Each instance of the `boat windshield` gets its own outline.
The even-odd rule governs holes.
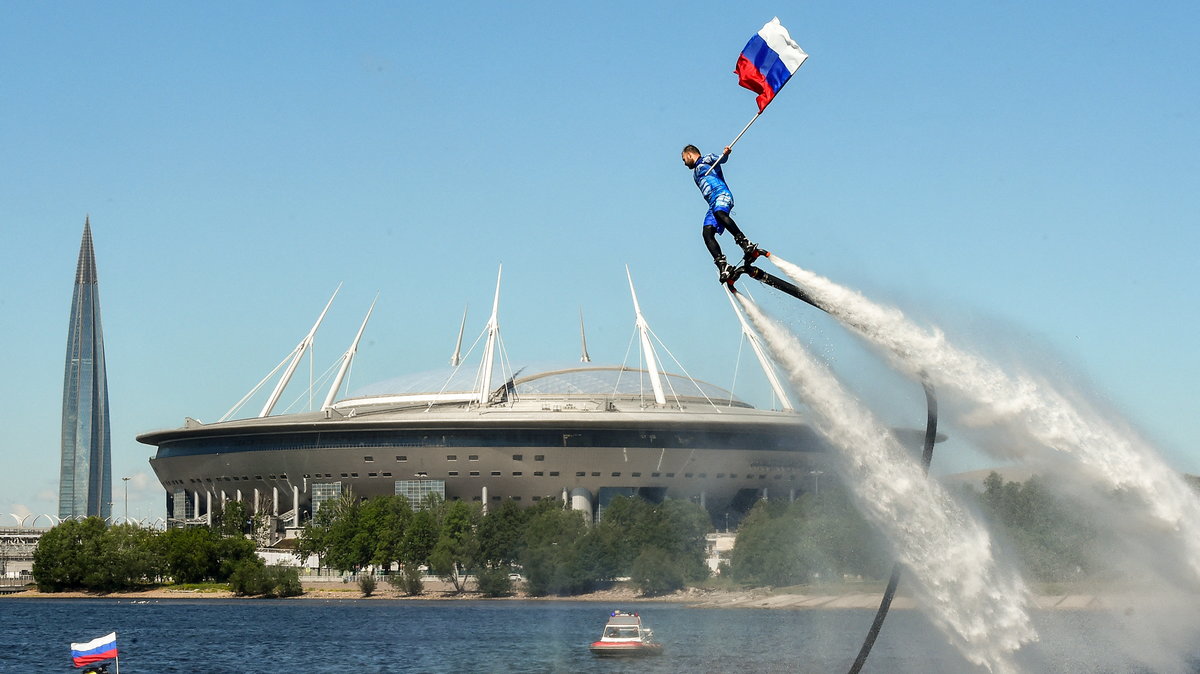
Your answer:
[[[638,628],[635,626],[608,626],[605,630],[604,636],[611,638],[639,638]]]

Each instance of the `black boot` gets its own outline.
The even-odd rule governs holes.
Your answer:
[[[719,283],[726,283],[732,275],[733,269],[727,262],[725,256],[721,255],[713,260],[719,271]]]

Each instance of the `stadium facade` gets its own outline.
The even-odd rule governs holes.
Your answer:
[[[104,345],[98,290],[98,278],[89,219],[85,219],[71,308],[64,373],[59,502],[59,515],[61,519],[89,516],[110,517],[112,504],[111,445]]]
[[[258,417],[204,424],[189,418],[181,428],[143,433],[137,439],[158,449],[150,464],[167,493],[168,518],[176,522],[203,521],[228,500],[236,499],[273,516],[280,529],[300,526],[324,501],[347,493],[360,497],[402,493],[417,501],[428,492],[491,506],[508,499],[526,506],[547,498],[561,499],[596,516],[614,495],[639,494],[649,499],[684,498],[704,504],[713,514],[744,507],[763,497],[793,498],[813,482],[810,476],[824,465],[825,446],[800,413],[792,410],[767,361],[762,360],[784,410],[758,410],[718,386],[660,370],[648,337],[649,331],[634,298],[644,368],[593,365],[584,348],[580,364],[523,368],[495,379],[498,288],[481,364],[473,372],[459,366],[457,347],[450,369],[381,382],[344,399],[333,400],[341,381],[340,372],[320,411],[272,416],[271,409],[287,379],[286,373]],[[316,327],[294,352],[290,373]],[[343,364],[343,370],[356,349],[362,327]]]

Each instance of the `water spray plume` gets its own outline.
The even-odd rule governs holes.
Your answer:
[[[910,571],[905,577],[920,607],[967,660],[998,674],[1017,671],[1011,657],[1024,643],[1037,639],[1026,608],[1031,600],[1029,590],[1015,572],[999,569],[992,555],[992,541],[986,529],[968,515],[938,484],[925,478],[922,468],[862,403],[847,393],[829,370],[812,356],[799,341],[744,296],[736,296],[813,413],[815,427],[839,450],[834,455],[859,508],[885,534],[898,560]]]
[[[1123,517],[1140,517],[1159,534],[1159,542],[1170,541],[1174,548],[1178,561],[1187,567],[1190,582],[1200,584],[1200,498],[1147,441],[1109,412],[1100,411],[1042,380],[1025,375],[1012,376],[987,360],[953,347],[939,329],[924,330],[895,308],[879,305],[859,293],[772,255],[770,259],[791,279],[806,289],[830,313],[879,348],[899,370],[924,373],[942,390],[953,390],[979,407],[962,421],[967,425],[998,427],[1026,440],[1004,445],[1003,451],[1027,460],[1070,459],[1078,472],[1069,479],[1084,479],[1104,490],[1119,492],[1125,496]]]

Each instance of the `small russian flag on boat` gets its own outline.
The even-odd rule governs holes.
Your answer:
[[[115,631],[105,636],[97,638],[87,642],[71,644],[72,656],[75,667],[79,668],[93,663],[116,658],[118,653]]]
[[[739,57],[734,72],[739,76],[739,85],[759,94],[757,101],[760,114],[802,64],[808,56],[790,36],[777,18],[773,18],[749,40]]]

